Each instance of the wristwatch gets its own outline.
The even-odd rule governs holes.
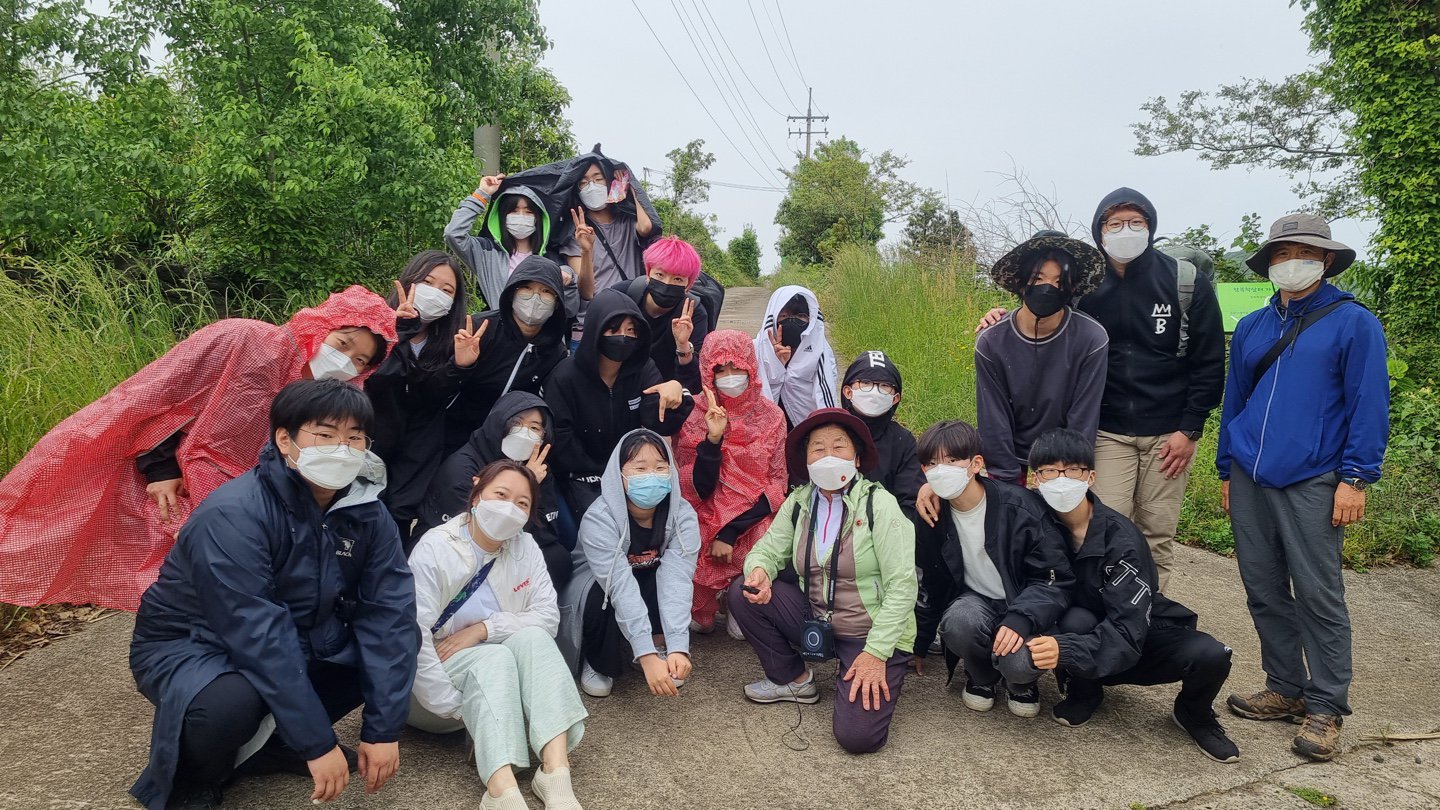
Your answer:
[[[1203,429],[1190,431],[1184,430],[1179,431],[1183,435],[1193,441],[1199,441],[1203,434]]]
[[[1369,486],[1369,482],[1357,477],[1342,477],[1340,482],[1348,485],[1357,491],[1363,492]]]
[[[677,357],[689,356],[689,355],[693,354],[693,343],[687,342],[684,349],[677,347],[676,352]]]

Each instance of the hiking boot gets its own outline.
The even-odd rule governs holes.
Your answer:
[[[967,708],[979,712],[989,711],[993,707],[995,698],[996,684],[986,685],[979,685],[969,680],[967,675],[967,682],[962,694],[962,702]]]
[[[1227,705],[1234,714],[1251,720],[1287,720],[1298,724],[1303,722],[1306,711],[1305,701],[1300,698],[1291,698],[1269,689],[1264,689],[1247,697],[1232,693],[1227,700]]]
[[[216,786],[210,786],[201,788],[194,788],[175,793],[166,804],[167,810],[214,810],[221,807],[223,800],[222,790]]]
[[[815,704],[819,699],[818,688],[814,681],[813,672],[810,672],[806,681],[802,683],[778,684],[766,678],[744,686],[744,693],[747,699],[757,703],[766,704],[780,702],[791,702],[803,704]]]
[[[1033,683],[1022,685],[1016,685],[1006,684],[1007,704],[1010,712],[1017,717],[1026,718],[1032,718],[1038,715],[1040,707],[1040,695],[1037,683]]]
[[[1215,761],[1228,764],[1238,762],[1239,758],[1239,749],[1228,736],[1212,710],[1207,710],[1197,715],[1186,711],[1177,704],[1172,711],[1172,717],[1175,723],[1190,736],[1205,755]]]
[[[1339,741],[1343,719],[1339,715],[1331,714],[1309,713],[1304,718],[1302,730],[1293,740],[1292,747],[1295,752],[1314,760],[1327,761],[1333,758],[1339,751]]]
[[[596,672],[587,661],[583,664],[580,682],[581,690],[591,697],[601,698],[609,696],[612,692],[614,679]]]

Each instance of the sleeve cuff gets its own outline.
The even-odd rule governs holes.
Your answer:
[[[1030,619],[1017,613],[1011,612],[1006,615],[1000,624],[1010,628],[1023,638],[1027,638],[1033,633],[1033,625]]]
[[[1208,419],[1208,413],[1198,415],[1190,412],[1186,412],[1182,414],[1178,430],[1185,431],[1202,431],[1204,428]]]
[[[332,731],[329,742],[324,744],[318,744],[308,747],[303,750],[296,752],[307,762],[317,759],[331,751],[339,744],[338,739]],[[361,738],[364,739],[363,733]]]

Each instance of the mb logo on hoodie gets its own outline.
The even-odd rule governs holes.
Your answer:
[[[1159,335],[1165,333],[1168,320],[1171,316],[1171,305],[1158,303],[1153,305],[1152,316],[1155,320],[1155,334]]]

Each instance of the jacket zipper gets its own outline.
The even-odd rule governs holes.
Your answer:
[[[1258,471],[1263,453],[1264,442],[1268,426],[1268,421],[1275,393],[1278,388],[1279,378],[1284,357],[1284,352],[1275,359],[1272,387],[1268,397],[1262,421],[1261,431],[1255,459],[1250,476],[1253,481],[1258,481]],[[1283,338],[1290,312],[1287,306],[1284,314],[1280,318],[1280,333]]]

